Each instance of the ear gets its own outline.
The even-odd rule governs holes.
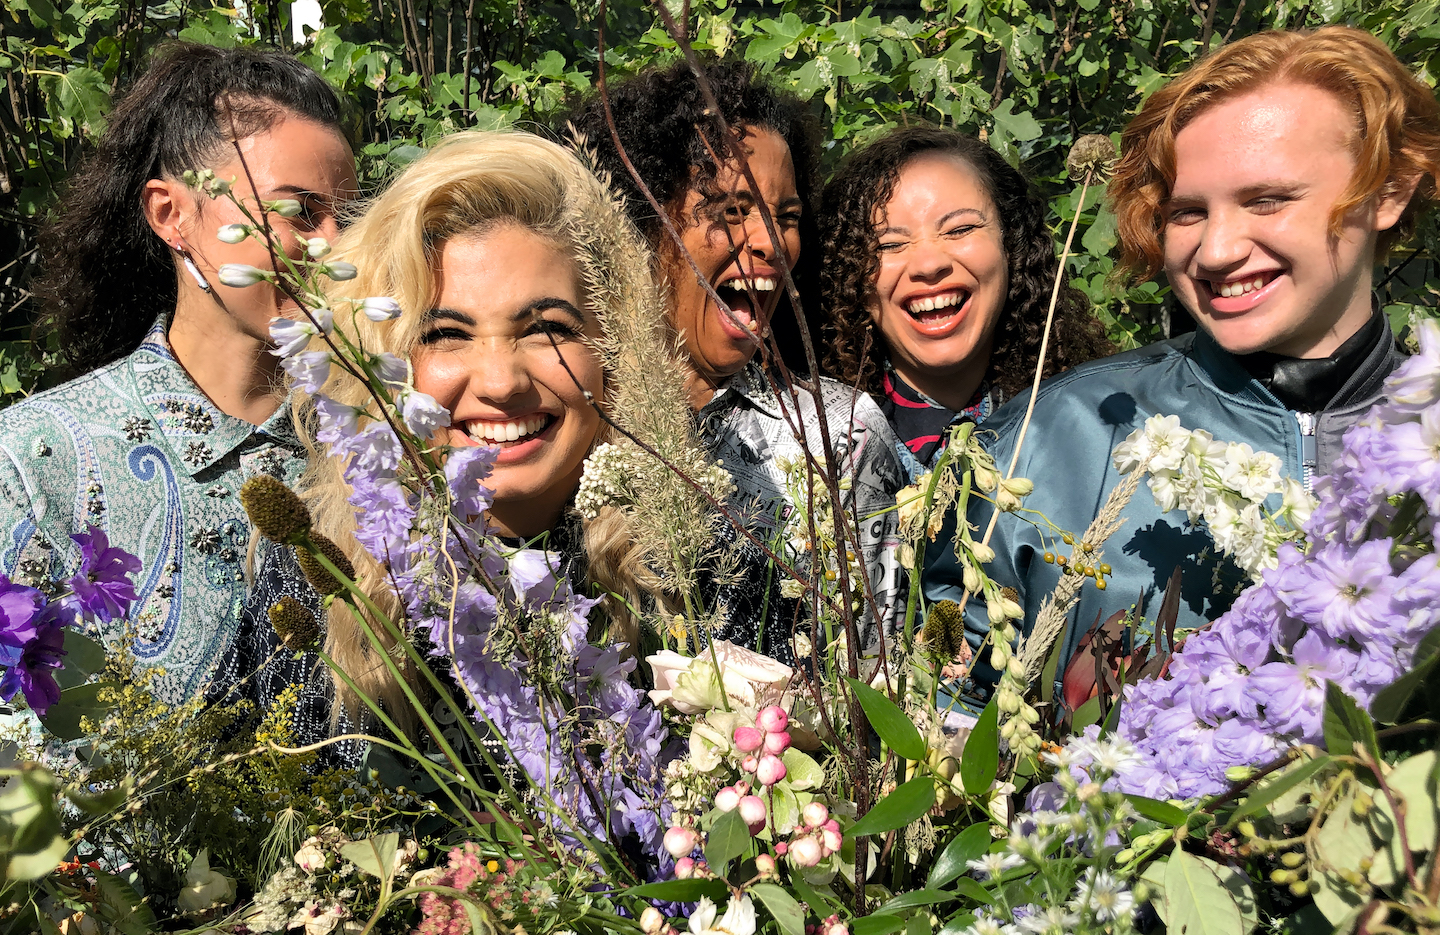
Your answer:
[[[171,245],[184,241],[182,229],[188,226],[195,211],[195,201],[187,185],[179,180],[165,179],[151,179],[145,183],[140,196],[142,209],[152,231],[166,243]]]
[[[1376,213],[1375,228],[1378,232],[1388,230],[1398,223],[1415,192],[1420,180],[1419,175],[1402,179],[1391,179],[1381,191]]]

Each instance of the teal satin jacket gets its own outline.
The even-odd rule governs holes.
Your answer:
[[[1112,462],[1111,450],[1153,414],[1178,415],[1184,427],[1205,429],[1221,442],[1244,442],[1277,455],[1283,462],[1282,474],[1309,482],[1317,470],[1324,473],[1340,452],[1342,434],[1377,401],[1385,377],[1403,360],[1386,328],[1387,340],[1376,346],[1336,398],[1343,404],[1312,415],[1290,411],[1203,331],[1079,366],[1043,384],[1015,473],[1036,484],[1024,507],[1044,514],[1056,527],[1081,535],[1121,479]],[[1103,592],[1087,579],[1062,639],[1062,661],[1069,659],[1084,632],[1117,611],[1141,603],[1146,617],[1153,619],[1170,576],[1178,564],[1183,574],[1178,627],[1201,627],[1226,611],[1246,582],[1237,566],[1217,559],[1207,530],[1191,525],[1183,509],[1162,514],[1144,483],[1123,511],[1124,524],[1102,547],[1112,573]],[[1001,514],[991,544],[997,555],[988,572],[1001,585],[1015,588],[1025,612],[1025,633],[1058,581],[1061,569],[1042,560],[1045,551],[1070,554],[1047,529],[1047,537],[1021,514]],[[922,580],[927,601],[959,600],[964,589],[952,546],[954,515],[927,552]],[[975,431],[1002,471],[1009,465],[1030,396],[1022,391]],[[983,602],[972,598],[966,610],[967,638],[976,647],[989,628]],[[983,700],[997,674],[982,662],[961,690],[970,700]],[[990,522],[991,504],[973,497],[968,521],[982,532]]]

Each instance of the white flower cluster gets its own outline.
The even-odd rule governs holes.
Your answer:
[[[1149,473],[1148,484],[1161,511],[1185,509],[1192,524],[1205,522],[1217,547],[1257,581],[1262,570],[1278,567],[1277,551],[1284,542],[1302,539],[1301,529],[1316,501],[1296,480],[1280,476],[1281,460],[1269,452],[1253,450],[1248,444],[1217,442],[1208,431],[1184,429],[1178,416],[1155,414],[1113,450],[1113,463],[1122,475],[1140,469]],[[1282,505],[1275,511],[1265,509],[1265,500],[1281,494]]]
[[[649,454],[632,444],[603,443],[594,449],[586,461],[575,500],[575,509],[587,520],[593,520],[602,508],[607,506],[624,507],[641,505],[646,472],[667,469]],[[733,494],[736,488],[731,476],[719,462],[712,464],[690,466],[686,473],[716,500],[723,502]]]

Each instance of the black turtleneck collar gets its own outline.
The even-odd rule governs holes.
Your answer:
[[[1299,359],[1268,352],[1259,352],[1247,355],[1237,355],[1236,359],[1250,375],[1268,389],[1287,408],[1302,412],[1321,412],[1345,402],[1337,398],[1372,356],[1377,356],[1377,348],[1393,339],[1382,312],[1376,307],[1368,321],[1327,358]]]

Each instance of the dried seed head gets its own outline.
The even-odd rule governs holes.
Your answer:
[[[320,635],[319,627],[313,614],[297,599],[289,595],[282,595],[278,601],[269,607],[267,614],[272,625],[284,645],[292,651],[301,652],[311,649],[318,643]]]
[[[310,528],[312,520],[308,509],[298,496],[280,481],[272,476],[260,474],[245,482],[240,488],[239,498],[251,521],[265,537],[280,543],[293,543]]]
[[[1118,160],[1116,149],[1109,136],[1098,134],[1091,134],[1080,137],[1072,147],[1066,161],[1067,172],[1071,180],[1082,181],[1088,174],[1092,183],[1103,181],[1112,173]]]
[[[307,580],[318,593],[326,596],[341,592],[345,586],[320,564],[314,553],[302,546],[296,549],[298,563]],[[347,578],[354,580],[355,574],[353,565],[340,548],[332,541],[317,533],[310,533],[309,539],[314,548],[332,562]]]

